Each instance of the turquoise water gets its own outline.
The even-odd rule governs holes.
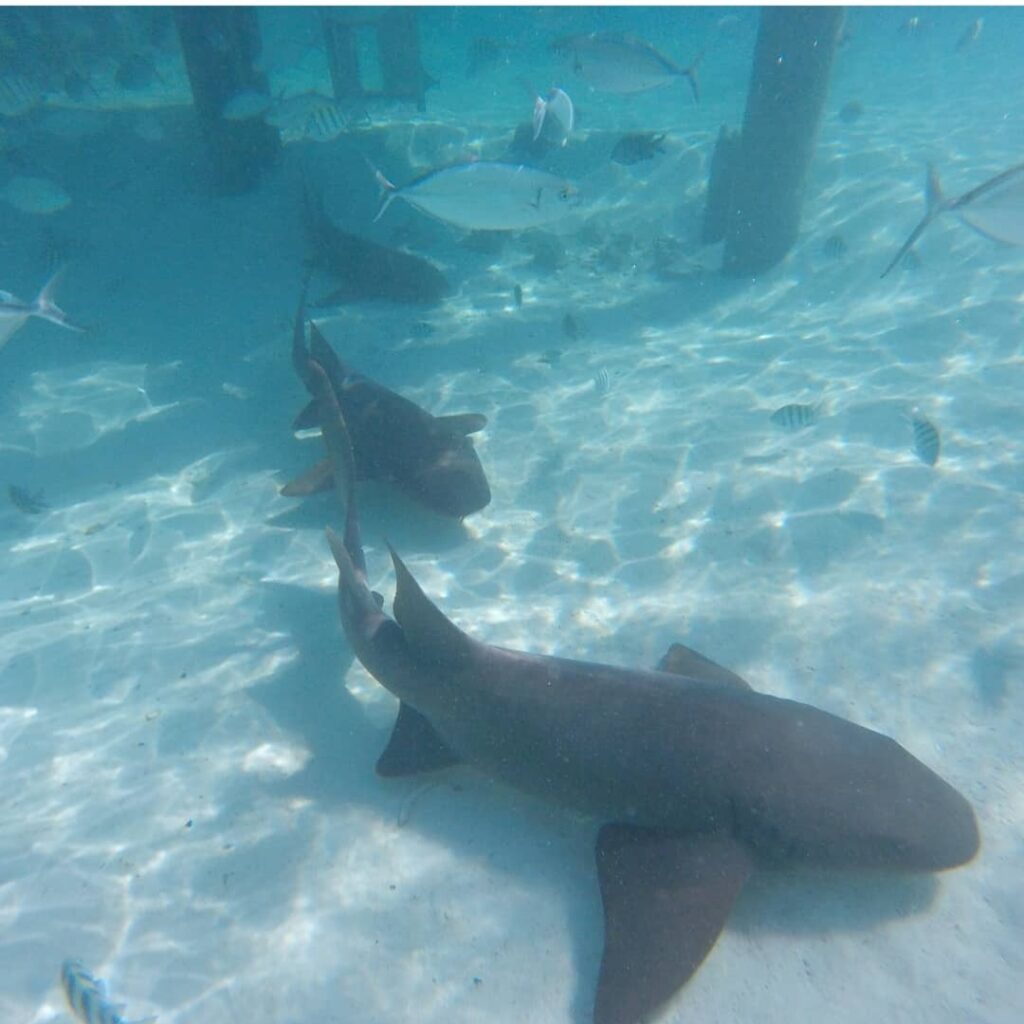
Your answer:
[[[278,489],[321,457],[321,442],[291,430],[308,397],[291,364],[292,325],[312,246],[303,221],[303,186],[321,195],[332,224],[433,263],[450,286],[441,301],[411,305],[364,281],[337,304],[322,304],[346,276],[317,265],[310,283],[311,314],[343,360],[436,415],[481,412],[489,423],[473,440],[493,493],[489,505],[460,522],[431,513],[386,480],[360,483],[358,493],[370,585],[391,601],[390,541],[443,612],[481,642],[645,669],[681,640],[775,696],[806,702],[893,737],[971,800],[983,849],[969,865],[938,875],[762,871],[748,884],[708,960],[655,1020],[1015,1021],[1020,1017],[1021,721],[1021,324],[1024,254],[941,215],[891,276],[879,276],[923,214],[926,163],[955,197],[1022,161],[1022,23],[1018,9],[849,9],[807,177],[798,239],[782,263],[753,277],[721,275],[722,246],[700,244],[708,168],[720,126],[741,127],[759,18],[757,9],[448,8],[417,11],[426,105],[389,97],[340,100],[337,136],[291,113],[245,191],[224,189],[211,162],[169,9],[0,11],[0,287],[29,304],[57,266],[56,302],[81,333],[32,316],[0,347],[0,482],[18,489],[0,513],[0,1019],[16,1023],[71,1020],[59,983],[62,961],[78,957],[132,1020],[155,1014],[161,1022],[590,1022],[601,951],[602,916],[592,851],[598,821],[506,788],[468,767],[404,780],[374,774],[397,703],[359,664],[339,628],[335,570],[322,531],[341,517],[329,492],[298,501]],[[566,144],[540,156],[543,168],[574,187],[570,212],[529,232],[470,233],[396,200],[381,218],[372,166],[400,187],[452,162],[501,159],[541,93],[560,87],[577,114]],[[631,31],[683,67],[699,58],[700,104],[684,80],[629,97],[595,90],[549,48],[557,37],[600,30]],[[257,73],[268,106],[331,84],[319,9],[260,8]],[[624,133],[666,135],[652,159],[626,165],[609,158]],[[357,40],[366,83],[385,82],[369,31]],[[934,465],[915,439],[913,416],[933,423],[941,442]],[[976,18],[981,34],[957,48]]]

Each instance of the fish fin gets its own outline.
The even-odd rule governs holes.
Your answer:
[[[938,173],[934,165],[929,163],[927,168],[925,194],[926,204],[926,211],[924,216],[892,260],[880,276],[884,279],[910,250],[933,220],[950,206],[948,201],[944,198]]]
[[[384,605],[384,600],[383,595],[376,591],[371,591],[371,595],[377,605],[377,607],[382,609]]]
[[[547,111],[547,104],[545,100],[538,95],[535,101],[532,120],[533,134],[533,141],[536,142],[542,131]]]
[[[293,431],[305,430],[320,427],[319,412],[316,399],[312,399],[297,415],[293,421],[292,427]]]
[[[377,774],[384,777],[396,777],[434,771],[449,767],[460,762],[460,757],[452,751],[426,718],[405,702],[401,702],[396,720],[388,744],[375,765]]]
[[[60,266],[51,276],[40,290],[33,304],[33,311],[35,315],[41,317],[75,332],[83,333],[86,329],[70,321],[67,315],[53,300],[53,295],[57,284],[63,275],[65,268]]]
[[[468,414],[455,414],[436,417],[434,421],[458,435],[468,435],[478,432],[487,426],[487,417],[482,414],[466,413]]]
[[[333,470],[330,459],[326,458],[319,461],[309,469],[282,486],[279,493],[286,497],[304,497],[328,490],[334,485]]]
[[[738,689],[751,690],[750,684],[731,671],[707,658],[698,652],[680,643],[673,643],[657,665],[659,671],[675,674],[702,682],[721,684]]]
[[[399,194],[398,188],[391,182],[377,169],[373,167],[375,178],[381,191],[380,195],[382,203],[378,212],[374,218],[374,223],[380,219],[393,201]]]
[[[682,835],[618,824],[607,824],[598,833],[595,853],[604,910],[605,937],[593,1019],[594,1024],[619,1024],[647,1019],[693,975],[716,941],[753,866],[749,853],[731,837],[724,834]]]
[[[394,617],[404,632],[413,650],[414,657],[426,657],[439,667],[456,666],[470,658],[472,641],[431,602],[396,552],[389,544],[397,582],[393,608]]]

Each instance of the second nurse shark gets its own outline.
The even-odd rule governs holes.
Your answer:
[[[369,588],[354,495],[355,457],[332,380],[313,358],[306,359],[302,374],[313,394],[345,519],[344,537],[327,532],[339,573],[339,613],[348,641],[365,668],[401,702],[394,730],[376,768],[384,776],[407,776],[463,762],[510,786],[593,816],[601,823],[594,848],[604,912],[604,941],[593,1014],[594,1024],[634,1024],[651,1019],[698,968],[719,935],[746,880],[757,867],[797,865],[935,872],[966,864],[980,848],[974,811],[963,796],[891,738],[809,705],[756,692],[741,678],[681,645],[673,645],[658,671],[628,669],[489,646],[465,634],[428,599],[395,551],[391,551],[398,583],[391,618]]]

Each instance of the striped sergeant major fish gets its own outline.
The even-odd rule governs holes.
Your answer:
[[[157,1020],[156,1015],[133,1021],[129,1021],[119,1015],[125,1004],[112,1004],[108,999],[105,983],[96,979],[85,968],[81,961],[74,959],[64,960],[61,969],[61,984],[70,1008],[75,1018],[83,1024],[152,1024]]]

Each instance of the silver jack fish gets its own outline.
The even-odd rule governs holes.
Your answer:
[[[942,213],[955,212],[962,221],[986,238],[1012,245],[1024,245],[1024,163],[1012,167],[956,198],[950,200],[944,196],[937,171],[933,165],[928,165],[926,185],[926,213],[880,277],[885,278],[914,245],[929,225]]]
[[[61,274],[59,269],[45,284],[33,302],[25,303],[9,292],[0,290],[0,350],[7,342],[24,324],[30,317],[35,316],[52,322],[68,329],[79,332],[85,330],[70,321],[65,313],[52,299],[53,292]]]
[[[383,202],[375,220],[379,220],[394,200],[399,197],[425,213],[467,230],[522,230],[548,223],[568,213],[576,204],[577,190],[572,183],[553,174],[525,165],[481,161],[461,164],[433,171],[400,188],[394,185],[376,169],[375,174],[382,191]]]
[[[114,1005],[108,1000],[105,984],[91,975],[79,960],[68,959],[63,962],[61,970],[61,983],[70,1008],[75,1018],[84,1024],[153,1024],[157,1018],[153,1016],[135,1021],[128,1021],[119,1015],[124,1005]]]
[[[594,89],[617,94],[632,94],[666,86],[684,77],[689,80],[695,100],[699,101],[699,88],[696,70],[700,57],[689,67],[683,69],[648,43],[632,35],[610,32],[598,32],[564,37],[551,44],[552,51],[569,55],[574,72],[588,82]]]

